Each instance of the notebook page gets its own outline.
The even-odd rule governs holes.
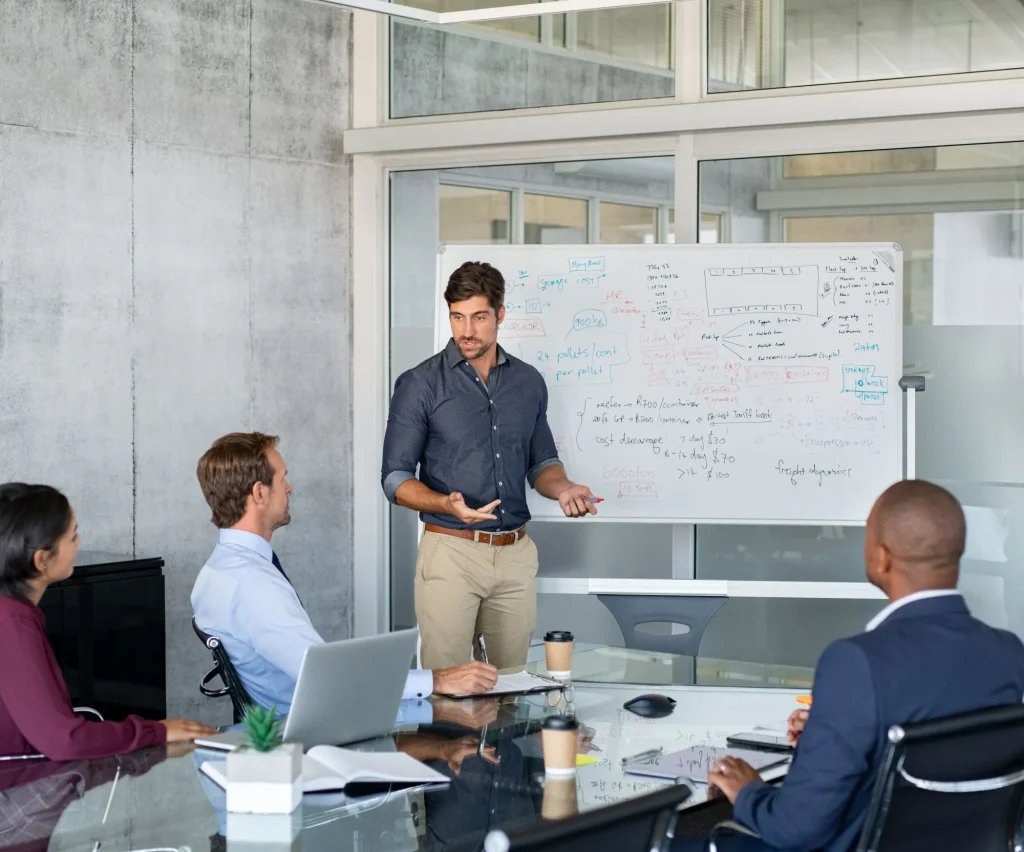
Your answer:
[[[626,767],[626,773],[674,780],[681,777],[700,783],[706,783],[709,772],[718,761],[727,756],[742,759],[756,770],[760,770],[787,762],[790,756],[785,754],[728,747],[698,745]]]
[[[526,693],[544,686],[559,688],[549,680],[525,671],[513,674],[502,674],[498,676],[495,686],[481,695],[497,695],[511,693]],[[479,697],[466,695],[457,697]]]
[[[333,771],[319,762],[306,755],[303,757],[302,784],[303,792],[308,793],[344,790],[345,782]],[[219,786],[226,789],[228,784],[227,771],[227,761],[204,761],[201,765],[201,771],[205,774]]]
[[[365,752],[331,746],[317,746],[308,751],[307,758],[321,764],[325,771],[344,779],[346,783],[379,781],[412,784],[446,783],[449,779],[407,754],[400,752]]]

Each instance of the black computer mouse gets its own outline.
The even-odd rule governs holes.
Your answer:
[[[675,699],[659,694],[645,694],[625,702],[623,708],[637,715],[648,718],[660,718],[670,715],[673,711],[676,704]]]

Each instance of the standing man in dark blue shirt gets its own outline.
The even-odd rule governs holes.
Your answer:
[[[388,500],[419,512],[425,526],[416,566],[415,607],[421,635],[421,664],[432,669],[465,663],[476,637],[483,634],[490,662],[499,668],[524,665],[536,620],[537,549],[525,530],[530,517],[526,499],[526,482],[546,498],[557,500],[567,517],[597,514],[590,489],[567,479],[546,418],[548,391],[539,371],[497,346],[497,330],[504,318],[505,281],[499,270],[486,263],[465,263],[451,275],[445,293],[453,336],[444,350],[397,378],[383,448],[382,484]]]

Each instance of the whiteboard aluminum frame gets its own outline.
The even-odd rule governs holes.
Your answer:
[[[604,517],[599,510],[597,515],[584,519],[561,516],[533,517],[534,522],[552,523],[585,522],[644,524],[704,524],[758,526],[809,526],[864,527],[867,520],[833,519],[812,519],[802,520],[770,518],[748,519],[675,517],[653,518]],[[861,249],[889,246],[902,253],[902,246],[898,243],[873,243],[739,243],[699,244],[700,251],[734,251],[738,249],[776,250],[780,248],[837,249]],[[436,284],[434,329],[435,351],[440,352],[451,337],[443,322],[445,283],[442,279],[445,252],[448,247],[467,248],[476,244],[442,243],[436,253]],[[583,246],[544,245],[535,248],[546,251],[562,249],[577,252],[584,250],[613,248],[617,251],[649,252],[653,250],[693,250],[698,244],[682,244],[627,245],[590,244]],[[903,351],[903,271],[901,263],[895,271],[896,277],[895,309],[900,313],[895,328],[897,352]],[[903,434],[905,426],[902,395],[897,383],[902,374],[892,378],[892,394],[898,431]],[[478,245],[481,255],[494,251],[522,250],[530,247],[516,244]],[[894,482],[904,478],[904,443],[902,439],[897,442],[897,473]],[[422,537],[422,521],[418,537]]]

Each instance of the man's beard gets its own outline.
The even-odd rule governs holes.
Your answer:
[[[494,344],[493,342],[485,344],[478,339],[473,339],[472,343],[479,345],[479,349],[474,349],[469,355],[463,348],[463,344],[459,343],[457,345],[462,356],[468,360],[475,360],[484,356]]]

